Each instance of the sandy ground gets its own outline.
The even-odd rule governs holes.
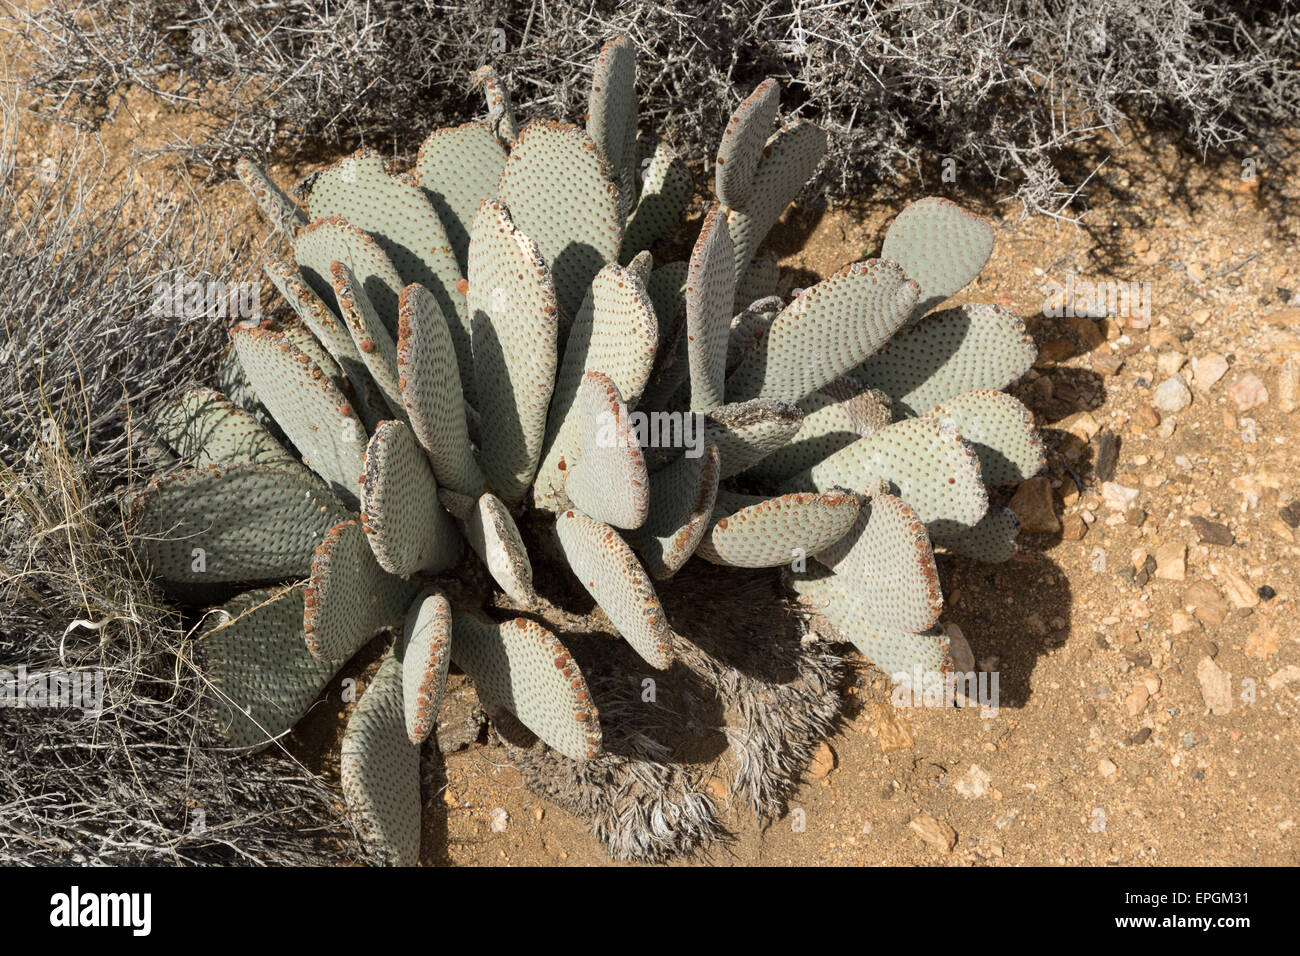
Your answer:
[[[1042,217],[1018,222],[1009,206],[981,207],[952,182],[941,193],[991,216],[998,230],[995,256],[978,281],[955,301],[996,301],[1023,317],[1041,348],[1038,366],[1014,392],[1034,410],[1049,442],[1049,470],[1016,504],[1036,498],[1040,532],[1022,534],[1020,559],[997,567],[941,559],[948,622],[962,628],[982,670],[998,673],[1001,706],[994,716],[970,708],[894,707],[887,679],[854,654],[847,720],[808,773],[785,817],[762,826],[742,808],[724,812],[735,840],[685,864],[1295,864],[1300,660],[1296,605],[1300,480],[1295,437],[1300,334],[1296,165],[1258,164],[1255,182],[1242,181],[1240,161],[1203,168],[1136,136],[1118,148],[1086,193],[1090,210],[1081,228]],[[428,767],[425,800],[436,826],[424,859],[461,865],[609,863],[583,822],[531,795],[501,749],[483,738]],[[772,246],[782,257],[784,292],[878,252],[882,229],[899,206],[864,201],[853,209],[787,216]],[[1128,318],[1045,317],[1045,283],[1082,279],[1150,283],[1151,327],[1131,328]],[[167,126],[185,135],[186,118],[133,101],[105,132],[110,153],[160,142]],[[203,186],[215,210],[236,215],[236,230],[263,231],[240,185]],[[447,712],[471,708],[473,692],[453,674]],[[1188,408],[1171,412],[1176,385],[1155,391],[1175,374],[1190,384]],[[303,757],[333,778],[328,748]],[[271,170],[288,183],[311,169],[296,164]],[[893,187],[911,199],[925,194],[918,183]]]

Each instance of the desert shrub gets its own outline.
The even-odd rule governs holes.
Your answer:
[[[0,706],[0,864],[86,863],[278,862],[310,859],[322,840],[340,841],[332,800],[312,775],[287,757],[231,770],[229,758],[207,746],[195,713],[198,689],[185,638],[190,626],[149,585],[125,543],[121,502],[145,471],[133,418],[161,394],[208,371],[222,333],[220,321],[178,321],[150,314],[158,283],[225,276],[231,256],[219,223],[197,206],[195,198],[167,181],[135,190],[136,165],[118,171],[89,135],[55,137],[28,130],[11,89],[0,88],[0,222],[0,314],[5,318],[0,350],[0,678],[5,706]],[[79,708],[15,707],[10,695],[22,667],[29,677],[72,671],[103,673],[103,713],[86,717]]]
[[[262,154],[274,148],[326,149],[366,142],[409,153],[425,130],[476,109],[468,79],[474,68],[490,60],[524,84],[515,95],[571,117],[580,111],[573,74],[614,33],[627,32],[642,51],[643,109],[700,163],[734,105],[732,90],[750,88],[765,75],[782,76],[792,91],[786,102],[832,131],[832,151],[815,188],[825,198],[845,198],[909,170],[936,181],[944,157],[956,160],[964,183],[982,183],[1018,197],[1028,209],[1057,213],[1090,167],[1071,156],[1128,117],[1158,123],[1190,151],[1260,150],[1275,127],[1293,122],[1300,91],[1300,3],[1202,0],[913,0],[824,4],[800,0],[715,0],[688,7],[662,2],[510,3],[487,0],[415,4],[391,0],[290,0],[280,3],[227,4],[209,0],[63,0],[33,12],[6,1],[27,53],[31,86],[53,110],[76,104],[85,118],[103,117],[123,91],[138,85],[182,102],[202,102],[213,112],[207,125],[179,148],[203,162],[228,163],[238,153]]]

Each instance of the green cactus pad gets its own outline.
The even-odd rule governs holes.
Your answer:
[[[219,736],[231,747],[262,749],[297,723],[337,672],[340,663],[319,662],[307,652],[303,639],[303,585],[244,592],[223,606],[209,610],[194,647],[204,684],[205,711]]]
[[[472,122],[456,127],[436,130],[428,136],[420,148],[415,167],[416,181],[429,197],[445,228],[462,274],[466,273],[471,229],[481,201],[496,196],[498,180],[506,162],[507,152],[493,132],[484,123]]]
[[[133,503],[132,534],[146,563],[167,581],[198,584],[237,581],[268,581],[305,576],[314,550],[330,527],[347,516],[346,510],[315,476],[297,464],[261,464],[242,462],[189,469],[154,479]]]
[[[821,615],[831,629],[833,638],[851,643],[882,672],[900,682],[912,684],[916,671],[920,671],[923,681],[953,671],[948,638],[936,628],[920,633],[905,632],[884,624],[876,617],[874,608],[854,585],[829,572],[820,577],[805,575],[791,575],[791,585],[806,607]]]
[[[476,70],[472,76],[473,85],[483,87],[488,110],[487,125],[507,148],[519,138],[519,130],[510,98],[495,69],[490,65],[484,65]]]
[[[898,490],[898,495],[913,507],[933,534],[950,534],[973,527],[987,511],[988,500],[976,455],[955,430],[945,430],[934,419],[916,418],[894,423],[848,445],[787,483],[788,491],[810,486],[820,491],[842,486],[866,495],[871,493],[882,479]]]
[[[645,134],[638,139],[638,175],[642,178],[638,202],[628,218],[624,231],[621,255],[623,261],[629,260],[638,252],[649,249],[658,241],[670,238],[683,221],[693,186],[691,175],[683,158],[663,140],[650,134]]]
[[[1046,464],[1043,443],[1035,428],[1033,415],[1019,400],[1001,391],[975,390],[955,397],[931,410],[927,417],[941,421],[950,420],[966,441],[970,442],[980,461],[983,480],[990,488],[1020,483],[1038,473]]]
[[[306,646],[318,660],[343,660],[349,658],[378,632],[402,620],[416,586],[383,571],[377,562],[359,523],[349,518],[331,528],[313,556],[308,587],[304,597],[304,629]]]
[[[469,305],[472,314],[477,410],[481,418],[480,459],[490,487],[509,505],[520,501],[536,473],[546,429],[546,418],[556,373],[558,328],[555,291],[550,274],[536,244],[517,228],[504,204],[495,199],[484,201],[474,225],[469,256]]]
[[[508,508],[494,495],[487,491],[476,500],[468,498],[469,508],[465,506],[466,497],[440,489],[439,498],[448,511],[464,521],[464,533],[472,548],[484,563],[495,581],[512,600],[521,605],[530,606],[536,599],[532,581],[532,568],[525,546]]]
[[[832,569],[839,580],[856,590],[873,609],[876,621],[890,627],[909,632],[923,632],[937,621],[943,606],[942,592],[929,536],[916,511],[902,499],[889,494],[876,494],[866,501],[853,527],[840,539],[814,555],[819,562]]]
[[[768,255],[754,257],[743,270],[737,282],[735,296],[735,307],[741,307],[774,295],[777,289],[780,277],[780,271],[777,259]]]
[[[690,407],[692,411],[707,412],[723,404],[727,353],[735,285],[734,252],[723,209],[715,206],[705,217],[689,263],[685,293],[688,363],[690,382]]]
[[[407,736],[411,743],[419,745],[427,738],[436,726],[440,702],[448,672],[452,635],[452,611],[446,596],[438,588],[429,587],[415,597],[407,613],[401,640],[393,647],[402,667],[403,706]]]
[[[431,293],[422,286],[413,284],[404,289],[400,298],[399,337],[396,344],[398,382],[411,429],[428,454],[437,482],[461,493],[476,496],[484,490],[485,479],[474,455],[468,434],[464,400],[454,349],[447,323]]]
[[[743,208],[733,208],[729,214],[729,225],[736,252],[736,272],[739,277],[748,266],[765,237],[814,172],[827,150],[827,137],[824,131],[811,123],[798,122],[780,129],[768,142],[753,178],[753,188]]]
[[[801,562],[837,541],[853,526],[860,508],[858,496],[849,492],[834,491],[822,494],[793,493],[774,498],[761,499],[719,519],[701,541],[696,553],[705,560],[715,564],[752,568],[773,567]]]
[[[343,793],[350,810],[359,818],[368,839],[390,865],[413,866],[418,862],[421,830],[421,807],[419,746],[411,742],[406,731],[403,695],[403,665],[391,652],[385,656],[349,718],[341,746],[340,773]]]
[[[294,241],[294,258],[305,282],[337,316],[339,309],[334,293],[330,268],[333,262],[340,261],[349,267],[365,290],[382,322],[391,335],[395,334],[397,322],[397,298],[404,283],[390,258],[374,237],[339,216],[316,221],[298,233]]]
[[[534,621],[518,618],[498,624],[476,614],[456,613],[453,619],[452,659],[472,678],[481,701],[492,712],[502,708],[515,716],[545,744],[573,760],[592,759],[602,751],[602,737],[598,712],[590,697],[584,677],[565,647],[551,632]]]
[[[586,130],[600,154],[612,170],[623,196],[624,214],[630,209],[636,194],[637,142],[636,58],[633,45],[626,36],[619,36],[602,47],[594,65],[592,83],[588,104]]]
[[[366,431],[352,406],[328,379],[323,371],[281,333],[271,329],[236,327],[231,333],[240,362],[255,393],[311,469],[324,479],[346,505],[355,506],[362,473]]]
[[[650,578],[626,542],[613,528],[573,509],[563,512],[557,519],[556,529],[562,550],[573,572],[609,618],[615,629],[647,663],[660,670],[668,669],[674,658],[674,636]]]
[[[263,213],[273,227],[292,237],[296,228],[308,225],[308,217],[298,204],[273,181],[262,168],[242,157],[236,163],[237,175],[252,195]]]
[[[785,479],[809,468],[860,438],[890,423],[890,413],[887,403],[880,394],[866,390],[840,377],[797,404],[805,414],[798,431],[786,444],[772,452],[747,471],[748,475],[768,479]]]
[[[506,204],[518,228],[536,243],[554,277],[559,306],[567,318],[575,315],[596,273],[608,262],[617,261],[622,239],[623,218],[620,209],[620,194],[609,166],[604,162],[591,138],[575,126],[539,119],[525,126],[510,154],[498,185],[498,198]]]
[[[898,263],[921,288],[914,315],[923,315],[966,286],[977,276],[991,255],[994,243],[994,229],[987,220],[969,213],[954,203],[941,197],[927,197],[910,204],[896,218],[887,231],[882,247],[882,257]]]
[[[752,302],[731,320],[729,335],[726,366],[728,377],[760,346],[769,332],[773,322],[785,305],[779,296],[769,296]]]
[[[974,389],[1000,390],[1015,381],[1031,368],[1038,352],[1022,321],[1006,310],[992,305],[970,305],[931,314],[905,329],[875,355],[867,359],[854,376],[888,394],[894,400],[896,416],[921,415],[938,404]]]
[[[685,322],[685,297],[689,263],[684,261],[666,263],[653,270],[649,279],[645,284],[656,316],[658,333],[657,339],[662,349],[675,339],[677,331]]]
[[[460,537],[451,519],[437,501],[437,484],[427,458],[407,425],[398,421],[387,421],[380,424],[367,446],[365,475],[361,496],[361,521],[379,565],[389,573],[403,576],[420,571],[439,573],[454,564],[460,553]]]
[[[800,401],[821,386],[852,369],[883,346],[908,318],[916,301],[917,288],[895,264],[880,259],[858,262],[799,294],[773,321],[768,333],[727,382],[728,399],[736,401],[757,397],[790,402]]]
[[[449,321],[464,333],[467,319],[464,298],[458,287],[463,276],[448,235],[432,203],[420,187],[387,174],[379,154],[367,150],[344,159],[320,173],[312,187],[309,206],[313,219],[339,217],[373,236],[400,276],[400,281],[381,302],[370,289],[362,266],[335,255],[361,277],[392,337],[397,335],[397,298],[402,287],[417,282],[434,294]]]
[[[715,163],[715,192],[721,204],[736,209],[744,207],[753,193],[757,169],[777,115],[780,97],[780,85],[773,77],[761,82],[750,96],[740,103],[730,118],[722,135]]]
[[[622,397],[613,381],[602,372],[595,371],[585,374],[578,398],[581,443],[576,462],[565,470],[565,493],[577,508],[597,520],[621,529],[636,529],[646,520],[649,504],[649,480],[644,456],[635,436],[629,430]]]
[[[720,474],[723,479],[729,478],[751,467],[768,454],[787,443],[799,430],[803,414],[795,405],[764,399],[756,399],[745,402],[726,404],[706,414],[705,435],[718,446],[721,461]]]
[[[255,417],[212,388],[194,387],[162,404],[150,416],[154,431],[184,462],[194,467],[223,462],[250,462],[260,464],[292,464],[294,459]]]
[[[1016,538],[1020,525],[1018,517],[1008,507],[990,507],[983,518],[971,529],[951,535],[935,538],[935,543],[962,557],[987,563],[999,563],[1012,559],[1016,553]]]
[[[718,490],[720,459],[716,446],[706,440],[701,454],[693,458],[683,452],[651,477],[649,507],[646,521],[630,539],[646,570],[657,580],[667,579],[677,573],[695,551],[707,530]]]
[[[365,366],[392,415],[405,419],[405,409],[398,382],[396,346],[393,338],[380,320],[373,305],[355,276],[342,261],[331,264],[331,280],[341,315]]]
[[[578,394],[585,373],[599,370],[612,381],[629,409],[635,407],[652,372],[657,342],[657,325],[651,300],[637,275],[612,262],[599,271],[573,322],[555,380],[544,452],[532,493],[535,506],[554,510],[561,506],[564,477],[560,464],[576,461],[582,440]]]

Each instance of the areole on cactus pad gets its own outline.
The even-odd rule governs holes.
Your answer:
[[[739,581],[763,568],[835,639],[850,642],[887,673],[951,670],[933,545],[974,560],[1003,561],[1015,553],[1015,515],[990,505],[986,487],[1017,482],[1040,470],[1044,454],[1029,412],[1003,389],[1030,368],[1036,352],[1021,323],[1005,310],[981,305],[929,312],[974,279],[992,252],[993,227],[944,199],[922,199],[903,210],[884,236],[882,258],[856,262],[784,302],[774,261],[758,255],[763,239],[821,161],[827,137],[812,123],[777,124],[780,85],[768,79],[736,109],[717,152],[715,194],[687,260],[657,262],[687,222],[690,175],[671,147],[637,125],[635,52],[622,36],[598,56],[585,128],[545,119],[518,126],[502,82],[485,71],[490,120],[431,133],[410,173],[392,174],[373,152],[348,157],[313,178],[301,206],[257,167],[241,162],[238,172],[288,248],[263,260],[292,317],[232,330],[239,395],[196,389],[159,408],[154,428],[170,468],[135,501],[133,531],[153,571],[187,601],[205,603],[223,581],[256,586],[212,610],[197,640],[216,733],[232,746],[259,749],[290,729],[356,651],[387,630],[393,641],[350,716],[340,757],[344,795],[381,856],[397,864],[417,861],[421,830],[420,749],[433,727],[450,662],[470,677],[488,711],[529,728],[553,761],[600,764],[620,727],[598,706],[610,669],[600,661],[592,684],[565,640],[539,620],[536,572],[564,565],[627,645],[608,654],[658,672],[716,679],[716,661],[676,626],[661,597],[669,579]],[[498,591],[488,607],[465,606],[453,579],[470,565],[486,570]],[[625,855],[653,858],[672,842],[661,835]],[[766,813],[776,797],[759,783],[750,800]]]

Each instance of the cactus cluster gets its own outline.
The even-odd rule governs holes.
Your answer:
[[[654,261],[686,221],[692,179],[670,146],[638,128],[633,45],[622,37],[604,46],[595,65],[585,128],[537,119],[520,128],[502,85],[489,69],[477,77],[488,93],[489,119],[431,133],[411,170],[393,175],[374,152],[356,153],[313,177],[294,198],[254,166],[241,162],[240,176],[292,249],[292,261],[267,253],[263,269],[294,312],[294,321],[234,326],[225,392],[190,390],[156,412],[156,434],[175,464],[135,501],[134,532],[153,571],[200,601],[220,582],[263,585],[210,611],[197,645],[217,730],[232,747],[260,748],[291,728],[342,666],[380,631],[396,636],[348,721],[340,759],[344,795],[386,857],[401,864],[417,859],[420,833],[419,747],[434,726],[449,662],[466,672],[488,710],[512,714],[547,746],[577,762],[602,754],[601,716],[563,639],[525,615],[502,621],[453,603],[439,578],[474,552],[511,605],[525,613],[537,598],[521,518],[551,530],[555,550],[631,647],[655,670],[673,665],[675,633],[656,594],[656,582],[716,565],[784,568],[793,592],[887,673],[951,669],[948,640],[936,626],[943,602],[932,544],[977,560],[1000,561],[1014,553],[1015,515],[990,505],[986,487],[1017,482],[1039,470],[1044,458],[1029,412],[1003,389],[1031,367],[1035,348],[1018,319],[993,305],[930,311],[969,283],[992,253],[992,226],[943,199],[924,199],[904,209],[885,234],[881,258],[860,261],[783,302],[775,260],[758,255],[764,238],[822,160],[827,136],[810,122],[777,125],[779,84],[769,79],[737,108],[721,138],[711,203],[687,261]]]

